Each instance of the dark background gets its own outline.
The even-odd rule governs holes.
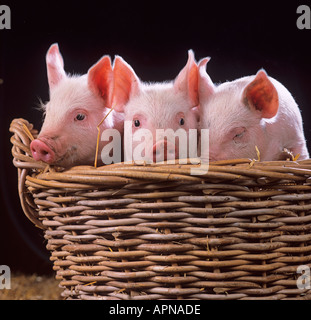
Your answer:
[[[48,101],[48,88],[45,64],[45,54],[51,44],[57,41],[65,61],[65,70],[70,73],[86,73],[89,67],[105,54],[122,56],[134,69],[139,77],[145,81],[161,81],[174,79],[186,62],[188,49],[193,49],[198,60],[206,56],[212,56],[207,69],[213,81],[217,83],[256,73],[260,68],[264,68],[268,73],[286,86],[292,94],[301,108],[308,145],[311,151],[311,30],[300,30],[295,26],[298,16],[296,12],[298,5],[305,4],[311,6],[311,1],[234,1],[230,2],[216,1],[155,1],[139,3],[135,1],[79,1],[42,1],[41,3],[29,1],[1,2],[10,6],[11,12],[11,30],[0,30],[0,78],[4,81],[0,88],[0,184],[0,263],[10,266],[13,271],[43,274],[52,272],[42,232],[33,226],[24,215],[20,206],[17,190],[17,170],[12,164],[9,125],[13,118],[22,117],[35,124],[35,128],[40,128],[42,116],[36,108],[40,99]]]

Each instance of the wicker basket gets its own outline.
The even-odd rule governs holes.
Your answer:
[[[311,299],[311,291],[306,280],[304,288],[298,288],[297,281],[302,275],[296,271],[300,265],[311,267],[311,160],[302,161],[252,162],[247,159],[211,163],[208,172],[200,176],[190,175],[190,168],[196,165],[141,165],[117,164],[96,168],[89,166],[80,166],[61,172],[33,159],[29,150],[30,138],[25,127],[36,137],[36,132],[26,120],[16,119],[11,124],[14,164],[18,169],[18,186],[21,204],[26,215],[34,224],[43,229],[57,278],[64,289],[62,295],[68,299],[190,299]]]

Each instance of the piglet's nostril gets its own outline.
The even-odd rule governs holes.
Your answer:
[[[154,162],[157,162],[175,159],[176,157],[177,152],[176,151],[175,145],[171,143],[166,140],[157,142],[153,147],[153,156]]]
[[[43,156],[45,156],[49,154],[49,152],[45,150],[42,150],[41,152]]]

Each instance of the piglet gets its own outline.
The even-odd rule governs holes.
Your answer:
[[[189,153],[188,146],[188,135],[190,129],[196,129],[198,124],[198,112],[196,107],[198,104],[198,68],[194,58],[193,52],[189,50],[187,64],[180,72],[174,81],[155,83],[143,83],[137,76],[131,66],[124,61],[120,56],[116,56],[113,69],[114,79],[114,88],[112,100],[112,104],[117,111],[125,113],[124,143],[125,161],[140,160],[144,160],[147,162],[160,162],[164,160],[173,160],[176,158],[187,158]],[[196,136],[193,136],[195,145],[197,148]]]
[[[284,148],[294,155],[300,154],[299,160],[309,158],[304,135],[300,111],[290,92],[278,81],[268,76],[263,69],[259,70],[255,76],[249,76],[215,86],[206,72],[206,64],[209,59],[202,59],[199,64],[199,87],[200,109],[200,129],[209,129],[209,146],[199,146],[202,151],[201,158],[212,161],[239,158],[257,158],[256,145],[259,150],[261,160],[282,160],[284,156]]]
[[[97,136],[97,126],[109,109],[106,107],[111,105],[111,96],[112,70],[111,61],[109,56],[104,56],[94,65],[89,69],[87,74],[81,76],[73,75],[67,75],[64,70],[64,63],[57,44],[53,44],[49,49],[46,56],[47,71],[50,94],[50,101],[43,108],[45,112],[45,117],[43,125],[39,135],[36,139],[32,141],[30,146],[32,154],[35,160],[40,160],[50,164],[56,165],[67,168],[74,165],[87,164],[93,164],[95,159]],[[123,116],[113,111],[103,123],[101,129],[115,128],[122,133],[123,127]],[[99,150],[101,150],[107,142],[101,142]],[[99,151],[99,162],[102,157]]]

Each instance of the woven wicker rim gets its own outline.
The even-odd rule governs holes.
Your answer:
[[[28,121],[23,119],[14,119],[11,124],[10,131],[15,134],[11,137],[13,161],[14,165],[20,170],[18,187],[22,206],[25,214],[34,224],[43,229],[46,229],[38,219],[36,210],[34,210],[34,205],[27,200],[27,195],[24,189],[28,187],[47,188],[68,188],[86,190],[95,185],[106,186],[122,186],[134,183],[146,183],[162,181],[172,182],[183,181],[191,181],[196,182],[208,179],[215,180],[227,180],[233,183],[238,180],[254,178],[262,185],[270,183],[274,180],[278,180],[282,179],[287,181],[311,183],[311,159],[299,161],[268,161],[260,162],[249,159],[236,159],[211,162],[208,167],[208,172],[200,176],[190,175],[190,169],[196,167],[197,169],[201,165],[185,164],[146,164],[137,162],[129,164],[123,163],[119,163],[96,168],[91,166],[77,166],[65,171],[56,172],[57,168],[50,167],[46,163],[35,161],[32,156],[29,145],[30,145],[31,139],[24,128],[27,128],[34,138],[38,133]],[[306,189],[302,186],[295,186],[294,189]],[[34,170],[35,174],[28,174]]]

